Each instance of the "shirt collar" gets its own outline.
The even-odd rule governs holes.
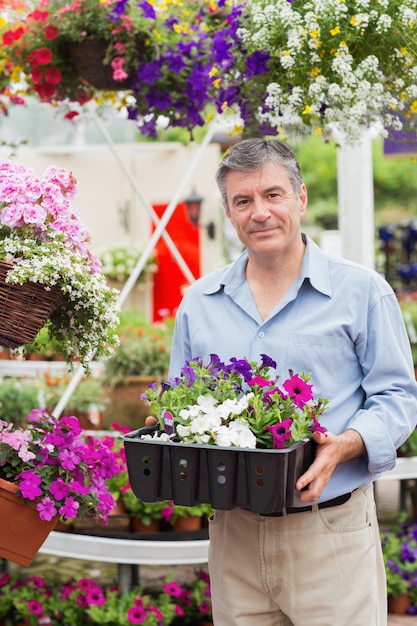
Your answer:
[[[324,294],[330,296],[332,295],[332,291],[328,265],[328,258],[308,235],[302,234],[303,241],[306,245],[306,248],[302,264],[300,275],[301,283],[304,279],[308,279],[313,287]],[[206,283],[204,287],[204,293],[208,295],[215,293],[224,288],[226,293],[231,293],[241,285],[245,280],[245,269],[247,261],[247,253],[245,250],[235,262],[210,275],[206,276]]]
[[[305,255],[304,256],[300,274],[301,279],[308,279],[313,288],[325,295],[332,296],[332,290],[329,272],[328,257],[311,238],[304,234],[302,234],[303,240],[306,245]]]

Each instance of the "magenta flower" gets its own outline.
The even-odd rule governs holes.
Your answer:
[[[290,418],[288,419],[273,425],[267,425],[266,429],[272,433],[273,439],[273,448],[281,449],[285,448],[286,442],[292,437],[291,431],[292,419]]]
[[[37,600],[33,599],[33,600],[28,601],[28,608],[30,612],[34,615],[38,615],[39,616],[43,614],[43,605]]]
[[[173,597],[181,597],[183,590],[177,582],[173,581],[170,583],[166,584],[163,586],[165,593]]]
[[[97,586],[95,587],[91,587],[88,591],[86,597],[86,602],[89,604],[99,605],[99,606],[105,603],[106,602],[106,598],[101,587]]]
[[[144,607],[140,605],[136,605],[133,607],[129,608],[128,613],[128,620],[133,624],[142,624],[146,618],[148,614]]]
[[[42,495],[42,489],[39,487],[41,483],[41,477],[35,473],[31,470],[27,470],[20,473],[18,477],[22,479],[22,481],[20,484],[20,489],[23,497],[32,500]]]
[[[306,383],[297,373],[283,383],[283,388],[287,391],[288,395],[294,399],[294,404],[301,408],[303,408],[307,402],[313,399],[312,386],[313,385]]]
[[[57,514],[57,509],[52,499],[45,496],[37,505],[37,510],[41,519],[45,521],[51,521]]]

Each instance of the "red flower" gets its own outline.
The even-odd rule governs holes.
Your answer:
[[[38,84],[42,82],[43,78],[43,76],[41,70],[37,67],[33,67],[30,74],[31,76],[31,78],[34,84]]]
[[[47,40],[51,40],[55,39],[58,35],[59,31],[55,26],[51,25],[47,25],[44,30],[45,36]]]
[[[9,30],[4,33],[2,38],[3,40],[4,45],[10,45],[22,38],[26,31],[23,27],[19,27],[14,30]]]
[[[45,72],[45,79],[46,83],[54,85],[56,85],[60,83],[62,79],[62,75],[59,69],[55,67],[50,67],[52,68],[47,68]]]
[[[36,65],[46,65],[52,61],[52,54],[50,50],[46,48],[39,48],[39,49],[32,51],[29,56],[28,61]]]
[[[49,12],[45,11],[41,11],[37,9],[33,11],[33,12],[28,14],[27,17],[28,19],[32,19],[36,21],[44,23],[49,17],[50,16]]]
[[[55,93],[55,89],[54,85],[46,83],[42,83],[38,85],[35,85],[35,90],[38,94],[39,95],[39,99],[43,102],[47,102],[51,100]]]

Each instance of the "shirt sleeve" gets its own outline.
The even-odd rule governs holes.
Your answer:
[[[356,349],[363,372],[362,386],[365,396],[363,406],[353,417],[348,427],[357,430],[362,437],[367,451],[369,472],[374,475],[391,469],[396,463],[396,449],[405,441],[417,425],[417,385],[415,377],[410,344],[398,302],[394,294],[385,294],[370,306],[367,331],[357,343]]]

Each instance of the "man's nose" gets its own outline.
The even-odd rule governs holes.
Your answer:
[[[267,200],[260,198],[254,200],[252,208],[252,213],[251,218],[257,221],[263,221],[270,216],[270,212]]]

